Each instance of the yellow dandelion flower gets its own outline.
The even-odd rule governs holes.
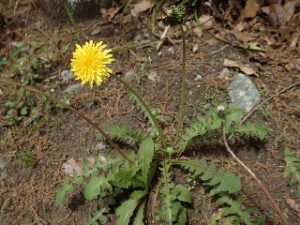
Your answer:
[[[81,80],[82,84],[88,84],[92,88],[95,82],[98,86],[107,79],[113,71],[106,66],[114,61],[110,49],[105,49],[106,45],[101,42],[95,43],[92,41],[88,41],[82,46],[77,44],[74,52],[73,53],[73,57],[71,60],[71,71],[74,73],[76,80]]]

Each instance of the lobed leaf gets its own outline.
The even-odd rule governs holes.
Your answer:
[[[74,191],[74,186],[66,180],[64,180],[62,188],[56,193],[55,202],[58,205],[62,205],[62,203],[63,203],[65,199],[68,194]]]
[[[123,202],[116,210],[116,214],[118,218],[117,217],[116,225],[128,225],[133,214],[135,210],[138,205],[138,200],[129,199],[129,200]]]

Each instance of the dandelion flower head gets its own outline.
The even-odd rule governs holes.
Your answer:
[[[114,61],[110,49],[105,49],[106,45],[101,42],[95,43],[93,41],[89,41],[81,46],[77,44],[74,52],[73,53],[73,57],[71,60],[71,71],[74,73],[76,80],[81,80],[82,84],[88,84],[92,89],[94,82],[97,85],[99,85],[107,79],[113,71],[106,66]]]

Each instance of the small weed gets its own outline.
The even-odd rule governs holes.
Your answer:
[[[24,84],[33,84],[41,80],[40,74],[46,71],[49,71],[51,67],[51,63],[48,59],[44,57],[40,57],[36,54],[36,50],[40,48],[36,43],[27,44],[23,43],[18,45],[13,49],[12,49],[6,57],[1,58],[0,63],[0,71],[3,70],[4,66],[11,66],[14,70],[17,75],[20,76],[21,82]]]
[[[36,162],[35,158],[34,157],[34,156],[31,151],[25,150],[25,151],[23,150],[20,154],[19,158],[22,163],[23,164],[28,168],[33,168],[35,166]]]
[[[285,170],[283,176],[284,178],[288,178],[289,180],[289,185],[295,185],[296,187],[296,191],[295,196],[298,198],[300,198],[300,164],[300,159],[296,157],[293,153],[291,149],[287,148],[285,148],[284,151],[284,157],[286,164]]]
[[[9,125],[15,125],[19,124],[24,117],[28,116],[29,112],[28,106],[25,105],[24,102],[9,101],[6,103],[7,111],[5,118],[7,119]]]
[[[205,98],[206,102],[211,103],[215,103],[217,99],[216,100],[216,95],[208,92],[206,92],[202,95],[204,95],[204,100]]]
[[[271,116],[271,115],[267,107],[260,107],[260,109],[259,110],[265,120],[269,119]]]

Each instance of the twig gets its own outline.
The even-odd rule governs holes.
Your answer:
[[[273,95],[269,97],[263,101],[255,107],[241,120],[240,124],[244,123],[255,111],[267,102],[271,100],[273,98],[277,96],[294,87],[300,84],[300,81],[299,81],[295,83],[290,85],[277,93],[276,93]]]
[[[218,53],[223,51],[224,50],[228,47],[231,46],[227,44],[225,45],[221,48],[211,52],[212,53],[207,54],[210,56],[212,56]]]
[[[244,162],[240,160],[231,149],[228,144],[226,136],[226,132],[224,124],[223,127],[223,141],[225,145],[226,149],[234,159],[236,161],[249,173],[252,178],[254,178],[260,188],[266,196],[270,201],[273,207],[277,212],[281,219],[283,223],[283,224],[288,225],[288,223],[285,217],[275,201],[264,184],[263,183],[252,171],[252,170],[243,163]]]
[[[84,114],[80,112],[70,105],[67,104],[61,100],[51,95],[44,91],[42,91],[32,86],[26,85],[12,81],[11,81],[4,79],[0,79],[0,82],[5,84],[24,88],[29,91],[39,94],[44,95],[51,101],[57,104],[59,104],[63,106],[73,112],[78,116],[85,120],[87,122],[104,137],[113,148],[115,148],[118,153],[125,159],[130,163],[133,163],[119,147],[115,144],[114,143],[102,128],[101,128],[89,118],[84,115]]]

